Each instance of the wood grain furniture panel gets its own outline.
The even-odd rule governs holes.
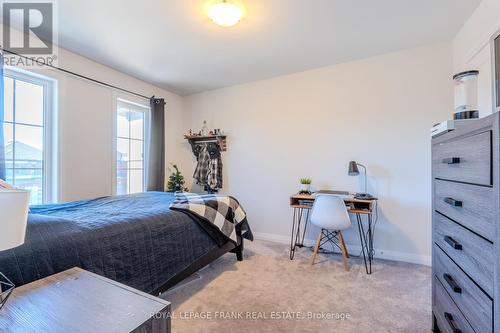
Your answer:
[[[435,255],[434,270],[436,278],[440,281],[444,288],[468,320],[473,329],[477,332],[492,333],[492,320],[493,302],[474,282],[474,281],[465,274],[439,247],[435,246],[434,251]]]
[[[434,146],[433,162],[434,174],[436,178],[483,185],[492,185],[491,168],[491,131],[485,131],[485,132],[468,136],[438,144]]]
[[[493,188],[459,183],[440,180],[435,180],[435,209],[439,212],[474,232],[492,241],[494,240],[494,233],[495,229],[494,220],[494,197]]]
[[[493,295],[493,264],[494,266],[493,244],[464,228],[440,214],[435,212],[434,236],[435,236],[434,242],[468,275],[472,277],[477,284],[486,291],[489,295]]]
[[[433,297],[433,311],[439,326],[440,332],[447,333],[475,333],[465,317],[448,294],[441,283],[435,277],[433,281],[435,287],[435,291]]]
[[[79,268],[74,268],[17,288],[7,303],[2,309],[0,317],[0,332],[45,332],[58,333],[115,332],[154,333],[170,333],[170,303],[119,283]]]

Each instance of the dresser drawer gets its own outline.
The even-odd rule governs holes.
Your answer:
[[[493,280],[494,258],[493,260],[494,249],[493,244],[457,224],[439,213],[434,212],[434,241],[456,264],[482,288],[491,296],[493,295]]]
[[[449,294],[470,324],[475,331],[487,333],[492,331],[493,301],[469,278],[463,272],[438,246],[434,246],[434,265],[433,267],[435,276],[440,280],[444,288]]]
[[[495,209],[493,188],[487,187],[458,183],[440,180],[435,180],[434,186],[435,196],[435,209],[473,231],[492,241],[494,240],[495,231],[494,222],[494,213]]]
[[[454,333],[458,332],[463,333],[475,333],[474,331],[448,294],[439,280],[435,277],[433,279],[434,288],[433,295],[433,312],[436,318],[441,333]]]
[[[433,145],[433,172],[435,178],[444,179],[484,185],[492,185],[491,152],[491,131],[487,131],[481,133]]]

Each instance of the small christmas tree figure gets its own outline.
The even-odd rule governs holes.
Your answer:
[[[187,191],[187,188],[183,188],[185,183],[184,177],[179,170],[177,166],[178,165],[173,164],[172,167],[173,167],[175,171],[169,176],[169,180],[167,185],[168,191],[168,192]]]

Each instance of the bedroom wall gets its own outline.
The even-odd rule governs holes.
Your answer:
[[[134,101],[149,102],[98,84],[50,69],[36,70],[39,74],[56,79],[58,84],[58,133],[59,137],[58,162],[58,201],[69,201],[99,197],[113,194],[113,150],[112,146],[115,105],[115,101],[118,96]],[[172,162],[183,163],[180,152],[183,148],[182,128],[183,118],[181,97],[163,89],[159,88],[68,51],[60,47],[58,57],[58,66],[96,79],[117,86],[148,96],[154,95],[166,99],[166,158],[167,166]]]
[[[454,72],[476,69],[480,71],[478,82],[478,89],[479,109],[481,117],[490,114],[494,111],[493,105],[492,84],[492,61],[490,45],[490,39],[496,31],[500,30],[500,1],[496,0],[483,0],[473,14],[462,28],[453,41]]]
[[[228,133],[228,151],[223,154],[225,192],[236,196],[247,210],[250,222],[258,238],[284,242],[289,242],[291,216],[288,197],[299,190],[298,180],[302,177],[312,177],[314,189],[361,190],[362,178],[347,176],[348,161],[355,160],[368,166],[368,190],[380,198],[379,220],[376,228],[375,245],[379,257],[419,263],[430,264],[431,248],[431,219],[430,128],[434,123],[450,118],[453,107],[451,44],[445,43],[395,53],[193,95],[185,99],[185,111],[190,120],[185,127],[200,130],[203,120],[207,120],[210,128],[222,128]],[[347,234],[347,242],[353,250],[359,245],[359,239],[352,229]],[[318,230],[310,227],[307,239],[315,239]],[[191,158],[187,174],[191,174],[196,162]]]

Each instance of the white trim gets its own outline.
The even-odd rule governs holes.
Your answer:
[[[135,105],[141,108],[150,109],[150,104],[149,106],[148,101],[142,98],[137,97],[123,93],[116,93],[115,91],[114,95],[117,101],[120,101],[129,104]]]
[[[112,194],[117,196],[117,174],[116,170],[117,162],[117,121],[118,103],[120,102],[133,105],[143,109],[145,114],[143,127],[144,143],[143,149],[144,167],[144,173],[143,178],[144,191],[147,187],[147,169],[148,171],[147,163],[149,155],[149,146],[146,144],[149,142],[150,124],[150,106],[145,98],[140,98],[129,94],[118,92],[115,89],[112,93],[113,98],[112,129],[112,136],[111,140],[112,144],[112,180],[111,178],[112,186]]]
[[[492,78],[492,104],[493,108],[492,112],[496,112],[500,111],[500,106],[497,105],[497,102],[500,97],[498,95],[500,89],[496,86],[500,86],[500,83],[497,82],[496,63],[496,59],[495,40],[500,37],[500,28],[491,36],[489,41],[490,45],[491,62]]]
[[[117,195],[117,111],[118,101],[117,94],[114,90],[112,93],[112,130],[111,132],[112,134],[110,139],[112,143],[112,171],[111,183],[112,195],[115,196]]]
[[[43,149],[43,192],[42,199],[43,203],[52,203],[58,201],[60,193],[59,189],[60,183],[58,172],[59,149],[58,144],[58,114],[57,91],[57,80],[40,74],[9,66],[4,69],[4,76],[12,78],[16,80],[22,81],[42,86],[44,90],[43,123],[44,142]]]
[[[431,256],[396,251],[392,251],[380,249],[375,249],[375,257],[380,259],[387,260],[404,262],[423,265],[427,266],[431,266],[432,262]],[[283,244],[290,244],[290,236],[279,235],[275,234],[256,232],[252,232],[256,239],[261,240],[273,242]],[[348,249],[357,253],[361,252],[361,248],[359,245],[347,244],[346,245]],[[315,244],[315,240],[306,238],[304,242],[306,246],[312,246]]]

